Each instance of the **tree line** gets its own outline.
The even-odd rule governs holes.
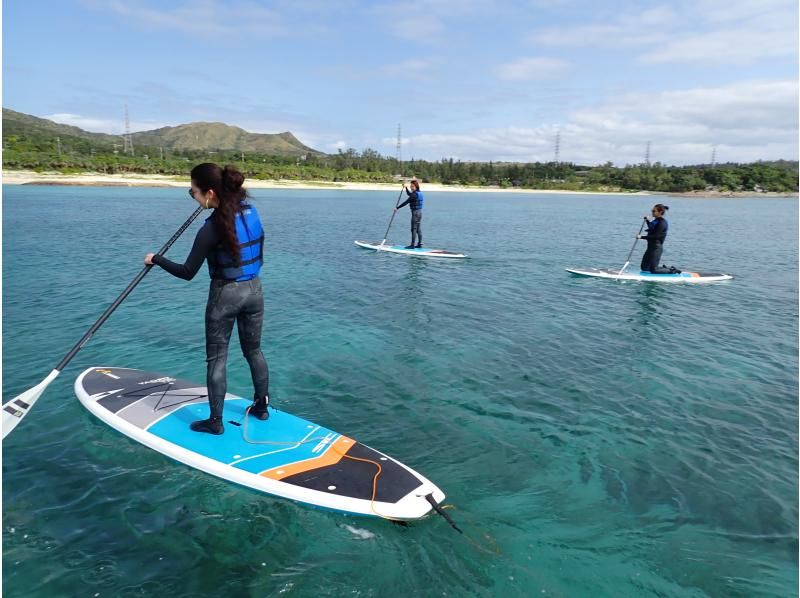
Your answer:
[[[104,145],[80,137],[63,137],[57,140],[50,136],[16,134],[3,135],[3,168],[61,172],[67,174],[91,171],[110,174],[140,173],[185,176],[193,164],[204,161],[236,164],[248,178],[298,180],[370,182],[394,182],[398,176],[414,176],[426,182],[449,184],[567,190],[688,192],[712,189],[722,191],[798,192],[798,161],[788,161],[682,166],[655,164],[585,166],[566,162],[507,163],[503,162],[464,162],[450,158],[437,161],[411,160],[400,162],[371,149],[360,151],[350,148],[330,155],[308,154],[302,157],[249,153],[227,150],[214,152],[191,150],[170,150],[152,147],[137,147],[134,155],[123,154],[120,146]]]

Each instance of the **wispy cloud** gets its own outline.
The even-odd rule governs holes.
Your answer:
[[[797,9],[795,3],[785,0],[765,0],[761,3],[750,0],[699,0],[695,2],[684,2],[672,7],[657,7],[631,15],[625,15],[609,22],[598,22],[540,29],[529,35],[528,42],[546,46],[611,48],[638,47],[642,49],[637,61],[644,64],[663,63],[684,63],[696,65],[750,65],[762,59],[797,55]]]
[[[795,31],[784,27],[769,29],[735,29],[684,36],[669,40],[654,50],[644,53],[639,60],[644,63],[679,63],[711,65],[729,64],[734,65],[751,65],[762,59],[797,54],[797,36]]]
[[[537,44],[552,46],[624,47],[655,43],[669,39],[666,29],[676,24],[677,16],[673,9],[665,7],[659,7],[636,13],[622,16],[610,23],[594,23],[545,28],[534,32],[528,36],[528,41]]]
[[[579,163],[596,164],[610,160],[620,164],[642,162],[646,143],[652,142],[652,159],[672,164],[708,162],[712,145],[718,146],[718,154],[723,160],[742,161],[777,158],[797,158],[798,119],[797,115],[798,85],[796,81],[748,81],[725,86],[682,90],[650,94],[629,94],[616,97],[604,104],[575,111],[560,125],[548,124],[533,128],[517,127],[487,128],[475,130],[467,134],[429,134],[413,136],[408,140],[408,150],[428,157],[451,156],[466,160],[548,161],[553,159],[553,148],[556,131],[560,132],[562,159]]]
[[[122,0],[83,0],[84,4],[95,9],[109,11],[148,28],[177,30],[187,34],[216,39],[245,34],[255,34],[266,37],[288,34],[289,29],[280,14],[269,8],[250,2],[223,2],[219,0],[196,0],[169,8],[157,3],[133,2],[126,2]]]
[[[496,74],[500,79],[512,81],[521,81],[545,78],[554,76],[563,72],[569,68],[570,63],[564,60],[544,57],[527,57],[499,66],[496,70]]]
[[[111,134],[117,134],[121,135],[125,130],[124,119],[107,119],[68,113],[56,113],[42,116],[44,118],[59,123],[78,127],[87,131]],[[132,131],[142,131],[155,129],[170,125],[166,123],[159,122],[131,121],[130,126]]]
[[[324,68],[325,73],[352,81],[361,81],[373,79],[398,77],[422,80],[427,80],[433,77],[435,68],[440,64],[440,60],[433,58],[426,59],[420,58],[414,58],[395,63],[390,63],[372,68],[358,67],[347,64],[341,64]]]
[[[402,2],[378,3],[372,7],[371,12],[376,15],[385,28],[396,37],[420,43],[434,43],[442,41],[443,37],[451,31],[448,25],[468,15],[483,11],[496,10],[496,5],[490,0],[410,0]]]

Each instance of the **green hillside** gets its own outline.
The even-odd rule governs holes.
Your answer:
[[[220,123],[209,123],[199,122],[132,134],[134,147],[138,145],[150,146],[173,150],[239,151],[269,154],[303,156],[310,153],[321,153],[303,144],[290,132],[275,134],[260,134],[247,132],[241,128]]]
[[[292,133],[266,134],[249,133],[241,128],[220,123],[205,123],[199,122],[141,132],[132,133],[134,148],[155,152],[166,151],[227,151],[252,152],[271,155],[302,156],[321,153],[301,143]],[[77,127],[59,123],[3,108],[3,134],[4,142],[11,137],[23,137],[36,146],[53,145],[58,136],[62,146],[85,150],[89,146],[96,151],[112,150],[114,143],[121,147],[122,136],[88,132]]]

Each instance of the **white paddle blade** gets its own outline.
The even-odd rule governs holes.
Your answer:
[[[37,385],[25,391],[13,399],[4,404],[2,408],[2,438],[4,439],[24,418],[47,387],[59,374],[59,370],[54,369],[50,373],[44,380]]]

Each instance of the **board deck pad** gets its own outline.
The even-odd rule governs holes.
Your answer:
[[[465,254],[449,251],[442,249],[431,248],[425,247],[408,249],[404,246],[386,244],[382,245],[380,241],[361,241],[357,240],[353,242],[358,246],[366,249],[411,255],[421,257],[458,258],[464,258],[469,257]]]
[[[620,275],[620,270],[608,268],[566,268],[567,272],[582,276],[622,280],[662,282],[672,282],[695,283],[724,281],[734,279],[730,274],[686,271],[680,273],[656,274],[650,272],[627,269]]]
[[[245,413],[252,401],[229,393],[224,401],[223,421],[226,431],[220,436],[190,431],[191,421],[208,418],[209,409],[207,391],[205,386],[161,374],[134,369],[111,367],[93,367],[84,371],[75,382],[75,391],[82,404],[100,419],[129,437],[185,464],[257,490],[321,507],[362,515],[377,515],[404,520],[419,519],[432,509],[425,496],[431,493],[438,504],[445,495],[426,478],[399,462],[351,438],[283,411],[270,408],[268,420],[262,421]],[[380,469],[373,498],[373,484],[379,465]],[[248,418],[245,438],[244,417]]]

